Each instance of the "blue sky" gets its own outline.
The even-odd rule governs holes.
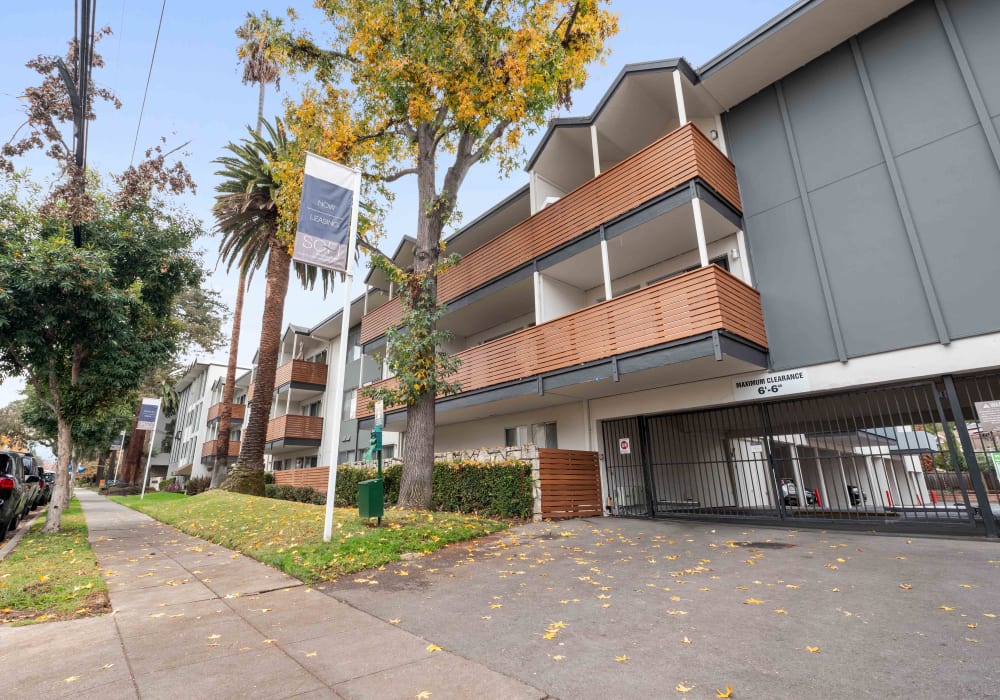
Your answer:
[[[211,232],[210,212],[216,179],[213,162],[227,142],[240,138],[256,115],[257,89],[241,84],[234,31],[248,12],[266,9],[279,16],[292,4],[319,38],[325,30],[310,3],[224,0],[167,0],[148,96],[138,135],[137,158],[163,135],[171,146],[190,141],[183,158],[198,185],[197,193],[184,198],[183,204],[205,222],[206,232]],[[587,86],[574,95],[573,115],[588,115],[624,64],[682,56],[696,68],[786,8],[792,0],[620,0],[611,4],[619,16],[620,32],[610,43],[612,51],[604,66],[594,66]],[[114,33],[98,46],[107,64],[94,75],[95,82],[116,92],[124,104],[119,111],[102,104],[90,129],[88,165],[105,173],[121,171],[130,163],[161,5],[161,0],[96,0],[97,24],[110,26]],[[73,30],[73,0],[21,2],[5,1],[0,31],[3,60],[0,75],[0,138],[7,141],[23,120],[18,95],[38,78],[23,64],[38,54],[63,54]],[[487,163],[474,167],[459,194],[459,207],[467,222],[528,180],[521,170],[505,180]],[[284,321],[310,327],[336,311],[343,300],[338,290],[324,300],[321,291],[303,291],[293,279],[285,310]],[[241,364],[250,363],[259,337],[264,285],[262,272],[256,276],[246,297],[240,355]],[[389,220],[390,234],[382,249],[392,251],[402,234],[413,233],[415,181],[406,178],[398,183],[398,196]],[[207,267],[215,271],[209,283],[230,307],[235,297],[235,278],[216,268],[218,239],[208,236],[200,242]],[[269,92],[264,112],[271,117],[282,110],[281,101],[296,94],[296,81],[284,78],[280,94]],[[10,380],[0,385],[0,407],[17,398],[22,383]],[[39,181],[48,175],[46,162],[34,157],[24,161]],[[530,154],[540,135],[526,138],[524,147]],[[215,359],[224,360],[224,350]]]

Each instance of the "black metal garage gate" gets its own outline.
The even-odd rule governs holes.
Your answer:
[[[1000,511],[996,464],[1000,465],[1000,428],[992,432],[987,401],[1000,401],[1000,374],[950,378],[829,395],[683,413],[609,420],[602,423],[607,509],[611,515],[785,520],[795,522],[818,521],[879,527],[910,526],[997,535],[994,511]]]

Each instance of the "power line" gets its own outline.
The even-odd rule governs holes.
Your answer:
[[[150,81],[154,63],[164,15],[165,11],[166,0],[163,0],[152,54],[146,83],[138,122],[130,162],[130,167],[134,161],[134,158],[140,131],[142,119],[147,98]]]

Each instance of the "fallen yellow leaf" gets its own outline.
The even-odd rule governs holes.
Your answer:
[[[910,590],[912,589],[912,585],[907,583],[902,583],[904,584],[899,584],[899,588],[903,589],[904,590]]]
[[[683,683],[679,683],[675,686],[675,690],[680,693],[686,693],[691,691],[695,686],[688,686]]]
[[[390,624],[396,625],[400,623],[401,622],[400,618],[389,619]]]
[[[622,655],[620,656],[616,656],[615,658],[616,662],[627,662],[630,658],[626,655]]]
[[[63,681],[68,683],[73,682],[79,680],[80,676],[75,675],[73,676],[68,677]]]
[[[953,611],[954,609],[955,608],[944,605],[941,605],[940,607],[939,605],[939,609],[945,611]]]
[[[732,686],[727,686],[725,690],[716,690],[716,698],[732,698]]]
[[[806,650],[812,653],[819,653],[820,651],[820,647],[808,646],[807,645]]]
[[[764,601],[753,598],[749,598],[744,601],[744,604],[751,605],[758,605],[762,604],[762,602]]]
[[[426,647],[426,651],[431,652],[436,652],[441,650],[443,649],[439,646],[435,644],[430,644]]]
[[[312,651],[305,654],[306,657],[315,657],[317,656],[317,652],[316,651]]]
[[[207,638],[211,640],[221,638],[221,635],[219,634],[213,634],[208,637]]]
[[[687,645],[691,644],[691,641],[686,635],[681,641],[682,644],[686,644]]]
[[[788,614],[786,610],[782,609],[776,609],[773,611],[777,614],[783,614],[787,615]]]
[[[975,623],[969,623],[968,625],[967,623],[967,628],[971,629],[975,629],[977,628],[977,624]]]
[[[421,691],[414,697],[418,700],[425,700],[431,697],[432,693],[429,691]]]

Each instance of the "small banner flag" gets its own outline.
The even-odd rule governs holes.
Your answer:
[[[143,397],[140,409],[136,429],[141,430],[154,430],[156,426],[159,410],[161,403],[161,399],[157,398],[147,398]]]
[[[354,208],[359,207],[360,172],[311,153],[307,153],[293,257],[295,261],[334,271],[346,272],[348,265],[348,247]]]

